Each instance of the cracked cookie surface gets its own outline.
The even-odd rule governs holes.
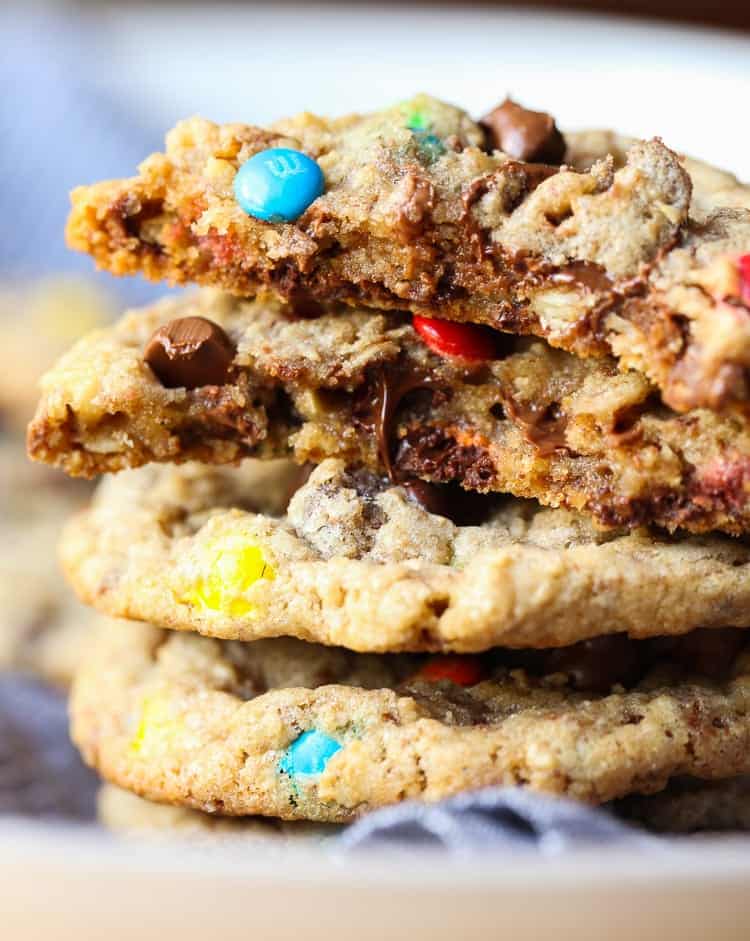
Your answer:
[[[362,651],[435,650],[480,651],[493,646],[549,648],[620,630],[641,637],[684,633],[694,627],[742,627],[750,622],[750,546],[721,536],[676,538],[643,531],[601,534],[582,516],[509,498],[490,506],[480,525],[460,525],[424,509],[401,486],[391,486],[365,472],[348,472],[340,461],[328,461],[319,466],[276,517],[258,510],[266,489],[243,469],[224,469],[188,464],[178,468],[153,466],[117,475],[102,482],[91,506],[67,524],[60,552],[66,572],[81,599],[106,613],[217,637],[246,640],[285,635]]]
[[[529,669],[504,665],[502,650],[477,658],[483,674],[469,683],[435,678],[421,657],[364,656],[284,639],[241,644],[172,633],[126,622],[104,623],[90,658],[77,678],[71,701],[72,734],[86,761],[110,781],[150,799],[230,815],[261,814],[293,819],[345,822],[373,808],[412,798],[433,801],[471,787],[517,784],[598,804],[630,794],[659,792],[675,774],[718,780],[750,770],[750,695],[746,654],[735,645],[722,680],[694,674],[669,654],[654,656],[637,679],[602,693],[572,689],[564,673],[538,674]]]

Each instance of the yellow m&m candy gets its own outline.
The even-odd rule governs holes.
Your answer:
[[[148,696],[142,701],[140,718],[139,723],[130,745],[133,752],[138,753],[146,753],[166,745],[169,738],[179,731],[180,723],[176,720],[166,702],[157,696]]]
[[[276,576],[275,570],[266,560],[260,547],[246,542],[239,537],[215,541],[208,549],[203,575],[196,581],[194,587],[184,595],[183,600],[205,610],[216,611],[235,617],[251,614],[255,606],[244,596],[248,589],[259,580],[273,580]]]

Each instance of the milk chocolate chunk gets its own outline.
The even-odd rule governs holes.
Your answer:
[[[156,330],[150,339],[144,351],[144,358],[163,385],[168,388],[184,387],[190,389],[206,386],[219,386],[227,382],[235,351],[234,345],[221,327],[207,318],[193,316],[173,320]]]
[[[482,118],[480,122],[487,135],[488,143],[493,149],[501,150],[513,158],[526,161],[557,165],[563,161],[565,150],[565,142],[552,117],[548,114],[526,109],[507,97],[504,102]]]

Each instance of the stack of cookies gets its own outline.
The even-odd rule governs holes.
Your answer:
[[[478,123],[453,106],[422,96],[379,113],[330,120],[307,114],[263,128],[190,119],[168,133],[166,152],[148,157],[133,178],[75,190],[68,240],[110,272],[202,285],[201,290],[159,302],[83,339],[47,374],[28,440],[31,457],[85,478],[107,473],[89,507],[68,523],[61,545],[64,570],[82,600],[107,616],[75,681],[71,707],[73,736],[86,760],[111,782],[151,800],[222,814],[345,822],[373,808],[413,798],[430,801],[486,785],[518,785],[598,804],[627,798],[631,813],[649,816],[649,796],[660,792],[656,817],[672,826],[680,818],[664,795],[688,795],[691,825],[732,818],[716,809],[723,796],[745,794],[738,777],[750,769],[750,543],[750,192],[729,175],[678,156],[658,140],[637,143],[607,132],[561,135],[551,117],[506,101]]]

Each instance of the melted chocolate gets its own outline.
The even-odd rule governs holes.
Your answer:
[[[391,444],[391,436],[393,420],[400,404],[405,396],[411,392],[420,389],[435,391],[445,388],[444,384],[427,374],[402,370],[395,368],[383,368],[377,375],[373,384],[369,384],[362,399],[355,407],[358,422],[373,430],[377,441],[379,456],[392,482],[400,482],[392,461]]]
[[[596,263],[584,261],[575,261],[561,268],[551,276],[550,280],[557,284],[575,284],[592,293],[607,292],[612,290],[613,285],[611,280],[603,268]]]
[[[429,222],[435,200],[434,188],[431,182],[410,173],[406,180],[404,198],[398,210],[398,232],[405,243],[418,239]]]
[[[747,635],[743,629],[697,629],[683,636],[675,638],[660,638],[651,642],[652,657],[677,662],[687,671],[709,677],[717,682],[728,678],[733,663],[737,655],[744,647]]]
[[[394,463],[400,475],[424,478],[440,483],[460,482],[466,488],[483,492],[488,490],[495,476],[495,468],[492,458],[488,452],[476,445],[461,445],[442,429],[420,425],[411,428],[400,441]]]
[[[546,457],[558,451],[567,449],[566,434],[567,418],[555,405],[543,408],[525,403],[519,403],[510,396],[505,396],[503,400],[503,406],[508,417],[518,426],[526,440],[535,447],[539,454]]]

